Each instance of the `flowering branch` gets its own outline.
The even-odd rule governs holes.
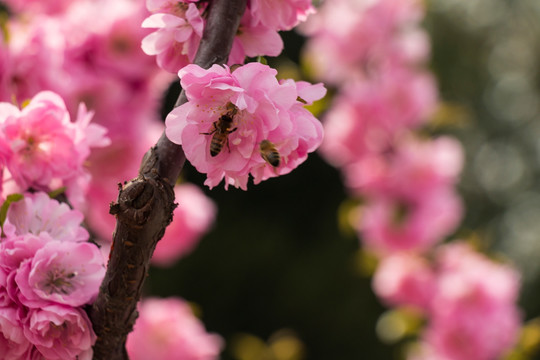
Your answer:
[[[97,338],[94,348],[94,359],[129,359],[125,350],[125,341],[137,317],[136,308],[148,269],[150,259],[157,243],[164,233],[165,229],[172,219],[172,213],[175,208],[173,186],[184,164],[185,157],[181,146],[171,143],[163,133],[156,145],[149,150],[143,158],[138,177],[119,186],[118,202],[111,203],[110,212],[117,220],[107,271],[96,300],[93,305],[90,315]],[[203,68],[208,68],[213,64],[225,64],[246,5],[246,0],[212,0],[209,5],[207,24],[194,62]],[[187,101],[183,91],[175,106],[179,106]]]

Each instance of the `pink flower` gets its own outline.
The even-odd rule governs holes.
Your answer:
[[[38,236],[30,233],[18,236],[9,236],[0,243],[0,266],[5,269],[8,273],[19,268],[20,265],[24,260],[31,259],[37,251],[50,241],[54,241],[47,232],[40,232]]]
[[[80,118],[75,123],[71,123],[69,114],[62,99],[54,93],[46,91],[36,95],[27,106],[20,110],[8,103],[0,103],[0,159],[6,166],[16,183],[24,190],[30,188],[45,190],[73,184],[77,178],[84,177],[86,173],[83,164],[87,157],[91,146],[103,146],[109,142],[103,137],[104,131],[96,125],[88,125],[89,116],[83,107],[79,114]],[[84,193],[84,189],[69,189],[68,194],[79,191]]]
[[[179,72],[181,83],[189,101],[173,110],[166,118],[166,133],[171,141],[182,145],[187,159],[196,167],[199,172],[208,174],[205,184],[212,188],[225,178],[225,189],[230,185],[246,189],[249,175],[253,175],[255,184],[268,178],[288,173],[306,159],[308,153],[314,151],[322,141],[322,125],[302,106],[324,96],[325,90],[321,84],[296,83],[291,80],[277,82],[276,71],[265,65],[258,63],[250,63],[231,72],[229,68],[216,65],[207,70],[194,65],[188,65]],[[274,165],[264,159],[267,154],[279,159]],[[261,150],[261,144],[265,139],[268,145]]]
[[[65,45],[61,29],[61,23],[56,17],[37,16],[22,20],[15,17],[10,17],[7,24],[9,35],[9,41],[5,45],[0,40],[0,65],[2,70],[0,74],[0,101],[12,102],[14,98],[19,103],[26,101],[41,91],[46,89],[57,92],[63,88],[67,80],[62,69],[64,58]]]
[[[400,252],[383,258],[379,264],[373,278],[373,284],[374,292],[388,304],[394,306],[413,306],[423,311],[428,310],[435,292],[435,274],[429,263],[423,258],[411,253]]]
[[[453,188],[462,164],[462,152],[459,143],[449,138],[442,137],[433,141],[419,141],[412,138],[403,138],[385,153],[375,156],[368,157],[346,168],[346,179],[353,192],[364,197],[366,201],[362,208],[362,218],[358,225],[364,243],[376,251],[385,253],[401,250],[425,250],[451,233],[458,224],[462,213],[461,200]]]
[[[68,359],[91,360],[92,356],[92,346],[96,339],[89,319],[85,312],[81,309],[68,307],[60,305],[50,305],[42,308],[34,309],[30,309],[25,321],[23,330],[26,337],[34,345],[44,358],[51,360],[63,360]]]
[[[201,236],[207,231],[215,219],[216,211],[216,206],[197,186],[190,184],[183,184],[175,186],[175,196],[179,204],[177,208],[174,210],[173,221],[167,228],[164,237],[158,242],[152,258],[152,263],[157,265],[164,266],[170,265],[179,258],[191,252],[196,245]]]
[[[89,236],[87,230],[82,227],[83,215],[79,211],[70,209],[67,205],[51,198],[45,193],[40,192],[32,194],[30,193],[25,194],[23,200],[11,204],[8,213],[7,220],[4,226],[6,233],[20,236],[30,233],[38,236],[43,232],[48,232],[51,237],[56,240],[62,241],[83,242],[88,240]]]
[[[311,0],[251,0],[248,9],[251,13],[254,23],[260,23],[269,28],[275,30],[289,30],[296,26],[300,22],[305,20],[309,14],[315,13]]]
[[[51,302],[68,305],[75,307],[90,303],[96,297],[100,285],[105,273],[102,254],[95,245],[90,243],[79,243],[51,241],[46,244],[36,252],[32,259],[23,262],[17,272],[15,279],[20,291],[19,300],[25,305],[31,307],[40,307]]]
[[[429,53],[429,41],[423,30],[418,26],[423,14],[422,2],[415,0],[388,0],[366,1],[330,0],[324,2],[316,15],[311,17],[302,29],[310,38],[304,49],[304,57],[317,78],[337,85],[350,82],[362,81],[375,75],[384,67],[393,66],[408,67],[424,61]]]
[[[386,68],[372,79],[348,85],[342,88],[342,93],[335,98],[333,105],[324,117],[325,139],[320,149],[330,163],[336,166],[342,166],[359,160],[374,153],[384,152],[403,133],[424,123],[430,114],[434,111],[437,99],[437,91],[433,79],[427,74],[398,67]]]
[[[408,197],[416,197],[422,188],[421,194],[425,194],[442,189],[451,188],[457,181],[464,162],[464,156],[461,144],[451,137],[442,136],[430,141],[420,141],[410,137],[404,137],[395,142],[389,150],[379,156],[374,156],[364,159],[345,168],[347,186],[354,192],[383,195],[388,193],[401,194]]]
[[[520,280],[517,272],[509,266],[495,263],[482,255],[473,251],[470,247],[462,243],[456,243],[440,248],[437,259],[440,270],[438,277],[436,295],[433,300],[430,322],[424,334],[425,341],[432,350],[446,359],[468,359],[489,360],[498,358],[516,342],[519,331],[520,315],[515,304],[517,300]]]
[[[167,299],[148,299],[141,302],[139,308],[139,316],[135,324],[134,329],[128,336],[126,347],[130,359],[137,360],[157,359],[164,360],[209,360],[218,359],[220,350],[222,346],[222,340],[218,335],[208,334],[199,320],[194,317],[188,305],[182,300],[178,298],[169,298]]]
[[[16,308],[10,307],[0,307],[0,358],[6,360],[12,360],[27,359],[31,350],[31,345],[24,335],[21,321]]]
[[[283,49],[284,45],[282,40],[276,29],[270,28],[260,23],[256,23],[252,20],[250,11],[246,11],[241,21],[237,34],[234,39],[231,51],[229,55],[228,64],[231,66],[235,64],[243,64],[246,56],[250,57],[263,56],[278,56]]]
[[[418,193],[418,198],[405,198],[400,196],[394,197],[390,195],[370,198],[367,204],[363,207],[360,221],[358,227],[363,243],[372,250],[381,253],[391,253],[397,251],[424,251],[435,244],[441,241],[455,229],[461,219],[462,207],[460,198],[452,189],[430,192],[429,196]]]
[[[162,68],[172,73],[176,73],[180,69],[193,61],[201,39],[204,25],[204,21],[200,14],[202,10],[198,9],[196,4],[177,1],[174,6],[170,0],[171,5],[167,8],[161,8],[158,10],[166,10],[166,13],[156,13],[149,16],[142,24],[142,28],[154,28],[159,29],[144,38],[142,42],[142,48],[145,53],[149,55],[156,55],[157,64]]]

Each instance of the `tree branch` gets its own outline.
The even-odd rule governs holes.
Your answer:
[[[128,358],[125,348],[125,341],[132,328],[137,316],[136,308],[148,270],[150,260],[158,240],[163,236],[166,226],[172,221],[172,213],[175,207],[173,187],[186,159],[181,147],[169,141],[163,132],[157,143],[144,156],[137,178],[119,185],[119,193],[117,201],[111,204],[110,211],[117,219],[107,271],[97,298],[92,307],[90,315],[97,338],[94,348],[94,360],[124,360]],[[203,68],[208,68],[213,64],[222,64],[226,63],[242,16],[245,10],[247,0],[210,0],[207,22],[201,42],[194,62]],[[183,90],[174,106],[179,106],[187,101]]]

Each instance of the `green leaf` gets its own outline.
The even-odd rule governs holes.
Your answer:
[[[268,65],[267,59],[263,56],[257,56],[256,61],[262,64],[267,65]]]
[[[1,237],[5,237],[3,226],[7,217],[7,213],[10,206],[13,202],[16,202],[21,200],[25,197],[24,196],[23,194],[15,193],[16,194],[12,194],[8,195],[6,199],[0,208],[0,219]]]
[[[55,198],[62,194],[66,191],[66,187],[65,186],[57,189],[53,190],[48,193],[48,196],[52,199],[57,199]]]

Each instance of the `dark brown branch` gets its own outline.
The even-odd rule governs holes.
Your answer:
[[[175,207],[173,187],[184,163],[185,159],[181,146],[171,143],[163,133],[156,145],[149,150],[143,158],[138,177],[120,186],[117,202],[111,203],[110,211],[117,219],[107,271],[96,300],[90,312],[92,323],[98,338],[94,347],[94,360],[123,360],[128,359],[125,349],[125,341],[137,317],[136,306],[141,296],[142,286],[147,275],[150,259],[157,243],[164,233],[166,227],[172,219],[172,213]],[[212,0],[209,4],[207,23],[194,63],[207,69],[213,64],[225,64],[246,5],[246,0]],[[182,92],[175,106],[183,104],[187,100]]]

